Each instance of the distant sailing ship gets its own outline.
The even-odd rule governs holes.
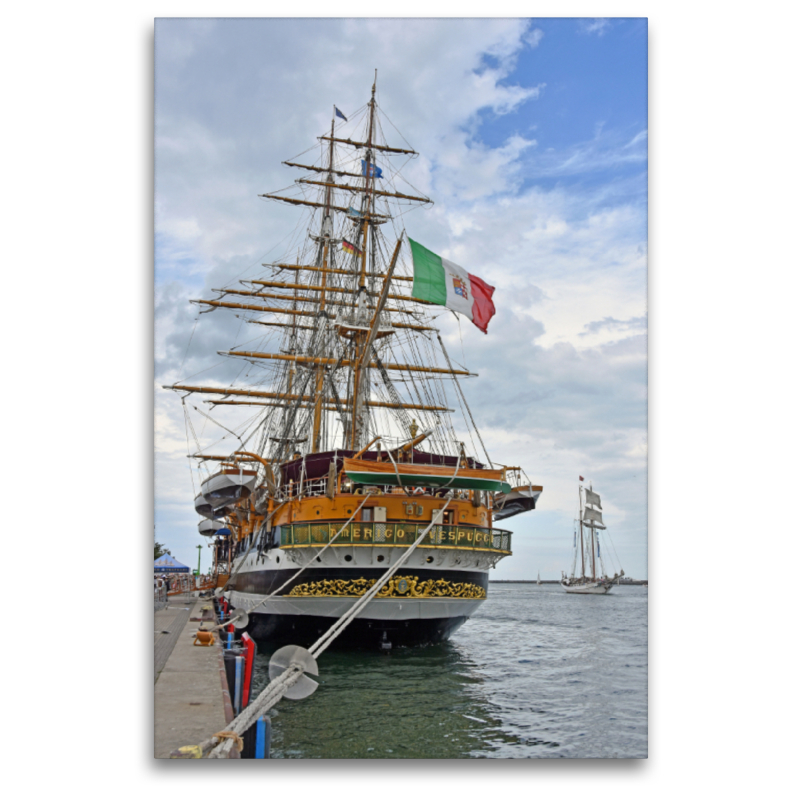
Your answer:
[[[484,332],[494,310],[491,286],[407,238],[403,226],[410,209],[433,202],[405,185],[396,163],[418,156],[410,146],[389,146],[381,132],[392,127],[379,113],[373,85],[371,97],[343,136],[334,127],[345,115],[334,106],[333,121],[311,163],[283,162],[304,172],[290,195],[271,193],[260,197],[299,206],[306,214],[295,263],[270,263],[270,273],[221,290],[218,299],[193,301],[209,309],[236,309],[243,321],[264,332],[263,344],[226,350],[220,354],[244,362],[249,380],[242,384],[174,385],[167,387],[184,395],[210,395],[217,425],[230,433],[231,422],[219,417],[233,406],[252,406],[258,411],[233,452],[215,454],[200,446],[192,455],[207,472],[195,501],[200,533],[214,542],[218,583],[233,607],[248,612],[251,634],[258,638],[290,637],[295,644],[308,644],[340,618],[399,560],[402,566],[341,636],[356,643],[411,643],[444,640],[486,601],[489,570],[511,553],[511,532],[495,527],[497,521],[534,509],[543,487],[532,485],[520,468],[494,464],[484,449],[480,462],[460,439],[449,417],[456,405],[465,412],[462,429],[483,445],[458,380],[472,374],[451,361],[435,321],[447,307],[465,315]],[[208,475],[207,466],[216,462],[220,470]]]
[[[610,578],[606,575],[601,553],[598,531],[607,529],[603,522],[601,496],[590,488],[579,485],[579,517],[576,521],[578,528],[574,532],[572,574],[568,577],[562,572],[561,584],[567,592],[585,594],[606,594],[611,590],[613,583],[624,575],[624,569]],[[578,553],[580,556],[580,574],[576,575]]]

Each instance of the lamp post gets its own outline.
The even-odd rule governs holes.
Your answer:
[[[200,573],[201,563],[202,547],[203,546],[199,544],[197,545],[198,553],[198,561],[197,576],[199,577]]]

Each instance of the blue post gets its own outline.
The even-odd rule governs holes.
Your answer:
[[[228,632],[230,633],[227,633],[227,638],[226,649],[229,650],[232,648],[233,633]]]
[[[257,720],[256,729],[255,758],[260,759],[270,758],[271,733],[271,719],[267,716],[262,716]]]
[[[234,710],[237,715],[241,710],[242,690],[243,686],[244,664],[244,657],[240,656],[235,656],[235,675],[234,698]]]

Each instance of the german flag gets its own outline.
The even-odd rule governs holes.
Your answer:
[[[342,248],[344,251],[361,256],[363,252],[357,246],[351,243],[347,239],[343,239]]]

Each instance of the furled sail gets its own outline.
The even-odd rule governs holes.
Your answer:
[[[602,508],[600,495],[594,492],[589,489],[585,489],[585,500],[586,504],[593,505],[598,508]]]
[[[589,507],[585,507],[583,517],[584,522],[597,523],[594,527],[604,528],[602,516],[601,512]]]

